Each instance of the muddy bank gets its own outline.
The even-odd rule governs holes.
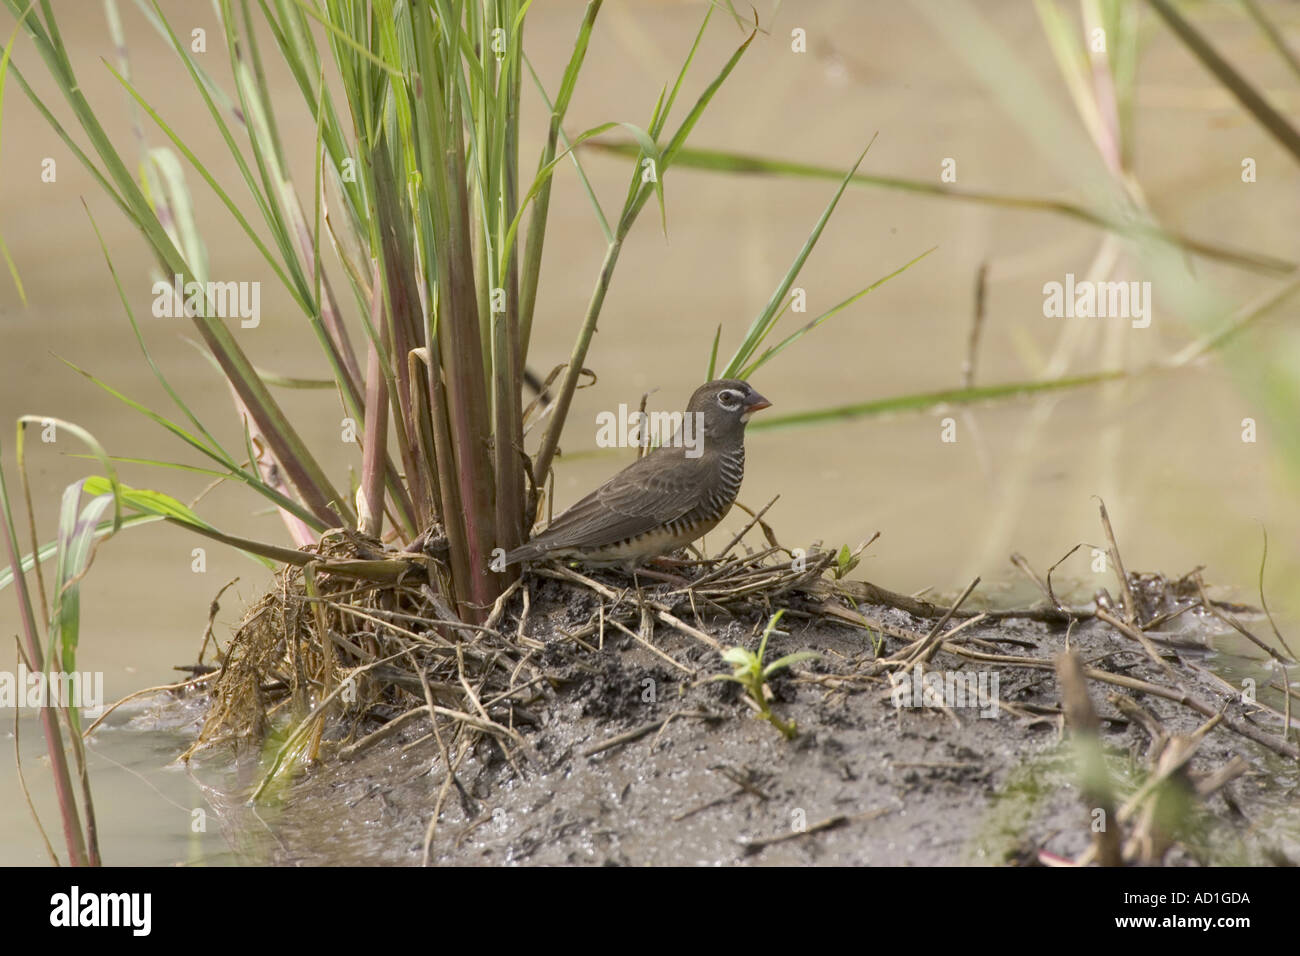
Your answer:
[[[449,783],[438,740],[423,714],[349,759],[326,758],[254,813],[243,804],[260,774],[255,760],[245,758],[234,775],[221,748],[194,760],[227,838],[242,861],[281,865],[420,864],[428,837],[431,808],[442,797],[442,814],[429,844],[429,861],[444,864],[880,864],[884,865],[1025,864],[1078,857],[1092,842],[1090,809],[1080,795],[1078,762],[1062,726],[1060,681],[1050,665],[1065,645],[1064,626],[1009,618],[971,623],[926,665],[927,673],[974,675],[975,699],[913,708],[881,672],[878,659],[908,645],[905,638],[834,624],[789,620],[771,642],[767,658],[810,648],[823,655],[771,680],[773,710],[799,727],[793,742],[753,715],[737,685],[698,678],[727,670],[714,649],[675,629],[657,628],[650,647],[611,627],[593,652],[565,635],[590,612],[555,582],[535,593],[526,634],[544,646],[540,658],[556,680],[541,682],[512,716],[526,747],[511,753],[486,735],[463,755]],[[1298,780],[1295,763],[1220,723],[1208,731],[1174,784],[1181,795],[1162,826],[1174,845],[1159,857],[1168,865],[1300,862],[1300,831],[1288,812]],[[1222,676],[1256,679],[1260,698],[1281,706],[1281,694],[1269,690],[1270,671],[1224,632],[1222,622],[1192,610],[1152,631],[1160,664],[1137,641],[1094,619],[1074,625],[1069,642],[1087,667],[1139,685],[1177,686],[1242,725],[1280,739],[1279,722],[1260,708],[1230,697]],[[1123,686],[1087,681],[1118,806],[1148,778],[1154,735],[1190,735],[1207,719],[1182,704]],[[756,647],[762,619],[701,621],[720,644]],[[863,615],[903,634],[927,633],[935,623],[893,608],[857,605]],[[957,651],[1042,661],[1043,669],[975,661]],[[1120,828],[1129,835],[1142,814]]]

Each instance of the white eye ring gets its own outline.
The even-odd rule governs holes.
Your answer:
[[[724,390],[718,394],[718,402],[721,407],[727,410],[733,410],[739,407],[740,403],[740,397],[738,393],[732,390]],[[729,403],[726,399],[733,400]]]

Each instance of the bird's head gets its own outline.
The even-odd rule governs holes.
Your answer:
[[[687,408],[687,413],[702,413],[706,437],[712,439],[722,439],[743,435],[744,427],[753,413],[770,406],[770,402],[744,381],[736,379],[723,379],[709,382],[699,387],[692,396]]]

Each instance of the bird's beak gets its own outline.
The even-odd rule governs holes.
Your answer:
[[[753,401],[746,406],[746,413],[749,414],[771,407],[772,403],[756,392],[753,392]]]

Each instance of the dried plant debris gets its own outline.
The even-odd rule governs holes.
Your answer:
[[[533,722],[526,703],[563,684],[563,674],[552,663],[575,650],[598,653],[608,634],[629,634],[655,651],[667,665],[691,676],[700,675],[700,662],[689,654],[673,657],[653,644],[656,627],[677,631],[716,651],[722,645],[703,629],[715,618],[767,620],[776,601],[809,604],[808,617],[825,599],[806,595],[834,557],[826,552],[772,563],[773,548],[743,558],[673,565],[671,571],[647,569],[630,576],[614,571],[585,572],[561,565],[541,566],[507,590],[482,626],[462,623],[418,568],[395,581],[376,582],[306,567],[286,567],[277,576],[277,586],[249,608],[224,654],[213,688],[213,706],[194,749],[231,740],[259,745],[277,714],[314,724],[312,735],[351,753],[366,745],[365,730],[384,735],[390,722],[415,710],[445,719],[453,744],[460,734],[492,736],[509,748],[522,742],[515,725]],[[356,556],[349,544],[336,542],[321,553],[329,560]],[[538,601],[548,606],[546,615],[533,614]],[[309,756],[319,755],[319,740]]]
[[[1037,865],[1191,863],[1204,848],[1189,820],[1232,819],[1263,792],[1257,781],[1294,772],[1300,753],[1290,727],[1289,656],[1259,639],[1261,675],[1249,694],[1205,667],[1208,633],[1248,633],[1249,608],[1210,599],[1198,571],[1179,579],[1125,572],[1122,600],[1067,607],[1022,557],[1016,565],[1040,583],[1045,599],[1030,609],[981,609],[975,581],[950,605],[932,603],[837,577],[837,552],[769,547],[716,560],[673,560],[630,572],[557,564],[535,565],[508,588],[479,625],[464,624],[440,596],[435,559],[369,580],[347,572],[348,559],[373,559],[377,543],[346,536],[329,540],[318,563],[282,570],[275,587],[249,609],[209,680],[212,705],[191,753],[228,743],[260,754],[255,799],[306,763],[317,770],[291,792],[304,807],[321,781],[356,798],[349,810],[370,822],[373,787],[384,795],[382,816],[411,838],[400,847],[366,848],[392,861],[573,860],[584,826],[610,833],[607,862],[674,861],[657,850],[628,851],[630,828],[673,828],[676,851],[724,861],[963,862],[976,852]],[[1058,787],[1018,818],[1013,847],[992,848],[973,817],[991,813],[1021,767],[1069,738]],[[737,647],[752,655],[778,611],[783,617],[773,658],[811,650],[748,691],[711,679],[729,672],[724,656]],[[905,836],[915,848],[917,826],[940,843],[910,860],[892,858],[880,847]],[[556,820],[523,826],[522,799],[565,807]],[[1263,839],[1257,855],[1265,861],[1295,857],[1290,842]],[[799,735],[790,742],[746,714],[766,710]],[[736,814],[734,840],[716,842],[718,814]],[[394,754],[414,762],[401,782],[388,780]],[[591,800],[621,781],[618,800]]]

